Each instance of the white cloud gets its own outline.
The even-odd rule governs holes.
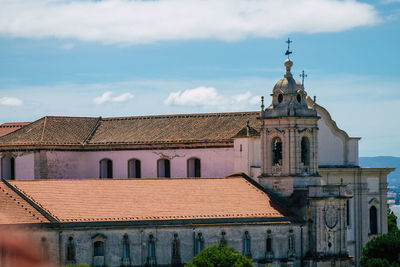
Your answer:
[[[236,109],[242,107],[246,107],[250,104],[252,104],[252,95],[249,91],[241,94],[231,95],[224,96],[219,94],[216,88],[212,87],[205,87],[201,86],[193,89],[182,90],[170,93],[168,97],[164,102],[165,104],[173,106],[190,106],[211,107],[221,109],[225,109],[234,106]]]
[[[308,33],[336,32],[350,29],[356,27],[376,24],[381,20],[376,9],[372,5],[356,1],[320,0],[189,0],[130,1],[126,0],[92,1],[43,0],[0,0],[0,35],[30,38],[71,38],[86,41],[99,41],[105,43],[130,44],[147,43],[165,40],[179,40],[212,38],[229,41],[255,37],[282,37],[294,32]]]
[[[261,96],[252,96],[254,97],[250,98],[249,103],[252,105],[257,105],[257,104],[261,105]]]
[[[106,92],[105,92],[100,96],[93,99],[93,101],[97,104],[101,104],[107,102],[123,102],[133,98],[135,96],[130,93],[124,93],[118,96],[114,97],[112,97],[112,92],[108,91]]]
[[[68,43],[64,44],[60,47],[65,50],[70,50],[74,48],[75,46],[75,44],[73,43]]]
[[[0,105],[13,106],[18,106],[22,105],[23,102],[20,99],[12,97],[1,97],[0,100]]]
[[[247,100],[251,97],[251,93],[249,91],[245,93],[232,96],[233,99],[237,102],[242,102]]]
[[[197,87],[197,88],[174,92],[170,94],[164,103],[168,105],[187,106],[215,106],[220,104],[223,100],[221,96],[219,96],[217,90],[213,87]]]

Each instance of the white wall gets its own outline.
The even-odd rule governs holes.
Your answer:
[[[318,165],[344,165],[344,143],[342,139],[329,128],[324,118],[322,116],[318,123],[319,130],[318,135]]]

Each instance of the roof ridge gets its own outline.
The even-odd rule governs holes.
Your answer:
[[[155,115],[143,115],[137,116],[115,117],[106,117],[102,119],[108,121],[115,120],[125,120],[146,119],[165,119],[169,118],[190,117],[220,117],[239,116],[255,114],[259,114],[259,111],[246,111],[242,112],[232,112],[210,113],[199,113],[177,114]]]
[[[93,128],[89,134],[85,139],[82,144],[85,145],[89,142],[94,135],[101,123],[102,119],[101,115],[100,117],[98,117],[97,121]]]
[[[42,143],[43,142],[44,134],[46,126],[47,120],[47,116],[45,116],[44,119],[43,127],[41,135],[40,143]]]

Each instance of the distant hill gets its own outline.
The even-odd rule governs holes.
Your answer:
[[[388,181],[389,185],[393,186],[394,185],[400,186],[400,157],[384,156],[379,156],[375,157],[360,157],[359,160],[359,165],[363,167],[387,167],[396,168],[396,170],[388,175]]]

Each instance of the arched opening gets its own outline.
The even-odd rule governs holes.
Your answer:
[[[141,161],[137,159],[132,159],[128,161],[128,178],[141,178]]]
[[[282,142],[280,138],[279,137],[275,137],[272,141],[272,165],[275,166],[282,166]]]
[[[104,256],[104,242],[102,241],[97,241],[93,243],[94,253],[94,257],[100,257]]]
[[[181,265],[180,250],[180,246],[179,242],[178,235],[179,234],[175,233],[173,238],[172,245],[172,258],[171,263],[172,267],[180,267]]]
[[[243,240],[243,254],[249,257],[251,257],[251,253],[250,240],[250,236],[248,232],[249,231],[245,231],[245,232]]]
[[[226,240],[225,235],[226,237],[226,232],[224,231],[222,231],[221,234],[220,242],[218,242],[222,245],[226,245]]]
[[[202,234],[203,233],[198,233],[196,240],[195,247],[195,253],[196,255],[200,253],[204,248],[204,240]]]
[[[122,245],[123,251],[122,256],[123,264],[124,266],[128,266],[130,258],[130,244],[129,239],[127,234],[126,233],[123,237]]]
[[[370,222],[370,234],[376,234],[378,233],[377,220],[377,208],[375,206],[371,206],[369,210]]]
[[[68,238],[68,242],[66,248],[66,263],[69,264],[75,264],[75,246],[73,241],[73,237],[72,236]]]
[[[11,156],[6,156],[2,158],[1,167],[1,174],[3,179],[10,180],[14,180],[15,178],[15,158]]]
[[[46,238],[44,237],[42,237],[41,240],[41,246],[43,259],[48,260],[49,258],[49,245]]]
[[[155,247],[155,243],[154,236],[151,234],[150,233],[147,243],[147,265],[151,267],[156,266],[156,258]]]
[[[168,159],[159,159],[157,162],[157,173],[158,177],[162,178],[163,177],[171,177],[170,164],[170,160]]]
[[[283,100],[283,96],[284,95],[280,94],[278,96],[278,101],[280,104]]]
[[[310,162],[310,145],[309,140],[307,137],[303,137],[301,141],[301,163],[305,166],[309,166]]]
[[[188,159],[187,164],[187,173],[188,177],[201,177],[201,168],[200,159],[196,158],[190,158],[192,159]]]
[[[99,177],[102,178],[113,178],[113,165],[112,160],[108,159],[102,159],[100,162],[100,173]]]

